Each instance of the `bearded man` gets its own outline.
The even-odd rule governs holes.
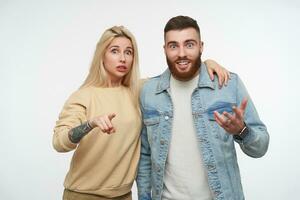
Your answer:
[[[138,194],[140,200],[186,200],[209,200],[214,199],[221,200],[240,200],[244,198],[235,147],[235,143],[239,145],[243,152],[249,156],[255,158],[262,157],[268,149],[269,137],[266,127],[260,119],[252,101],[249,96],[246,89],[237,74],[231,73],[231,78],[226,87],[219,88],[217,82],[210,80],[205,63],[201,62],[201,56],[203,49],[203,42],[201,41],[200,30],[196,20],[186,16],[177,16],[168,21],[164,30],[164,47],[168,68],[164,73],[151,79],[145,83],[140,96],[141,108],[143,119],[141,156],[137,178]]]

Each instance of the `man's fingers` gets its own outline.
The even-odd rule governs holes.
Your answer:
[[[223,117],[225,116],[223,116],[219,113],[216,111],[214,111],[214,115],[217,122],[217,120],[221,123],[219,123],[221,127],[222,125],[222,127],[226,125],[226,121],[228,121]]]
[[[236,115],[233,115],[229,114],[231,113],[225,112],[223,114],[227,119],[225,127],[229,129],[227,130],[231,129],[237,125],[238,121],[238,118],[237,120]]]
[[[242,120],[243,120],[243,111],[241,109],[234,106],[232,108],[234,113],[235,113],[236,118]]]
[[[214,115],[215,119],[218,124],[222,127],[223,127],[223,124],[220,118],[221,118],[219,113],[216,111],[215,110]]]
[[[227,117],[226,123],[229,119],[231,121],[229,122],[234,122],[235,121],[235,117],[229,113],[227,112],[223,112],[223,114],[226,118]]]
[[[230,121],[229,119],[227,120],[224,119],[220,114],[216,112],[215,114],[214,112],[216,122],[222,127],[225,131],[230,132],[229,127],[227,127],[230,125]],[[227,122],[229,122],[228,126],[227,124]]]
[[[223,128],[224,126],[221,121],[217,118],[215,118],[216,122]]]
[[[236,115],[237,118],[242,120],[244,119],[244,115],[248,100],[245,98],[244,98],[241,103],[239,108],[238,108],[235,106],[232,107],[233,110]]]
[[[241,101],[240,109],[244,112],[246,108],[248,101],[248,99],[247,98],[243,98],[242,103]]]

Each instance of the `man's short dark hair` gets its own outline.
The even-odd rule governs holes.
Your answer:
[[[170,19],[165,26],[164,31],[164,36],[166,36],[166,34],[168,31],[175,30],[182,30],[188,28],[194,28],[199,34],[199,38],[200,36],[200,29],[197,23],[197,21],[190,17],[186,16],[180,16],[182,15],[178,16],[177,16]]]

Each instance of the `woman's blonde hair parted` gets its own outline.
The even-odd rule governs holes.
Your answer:
[[[91,86],[102,87],[108,87],[109,85],[108,76],[103,64],[103,59],[106,51],[112,40],[118,37],[124,37],[128,38],[131,42],[133,47],[133,61],[131,69],[128,74],[126,74],[122,81],[122,85],[123,85],[129,88],[131,92],[135,106],[139,107],[138,97],[140,88],[139,83],[140,76],[139,75],[139,68],[138,53],[137,44],[135,38],[132,33],[123,26],[113,26],[105,31],[102,35],[97,45],[88,75],[81,87],[82,88]]]

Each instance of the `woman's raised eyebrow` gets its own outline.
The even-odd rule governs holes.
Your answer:
[[[110,49],[113,48],[119,48],[119,46],[118,45],[114,45],[109,47]]]

